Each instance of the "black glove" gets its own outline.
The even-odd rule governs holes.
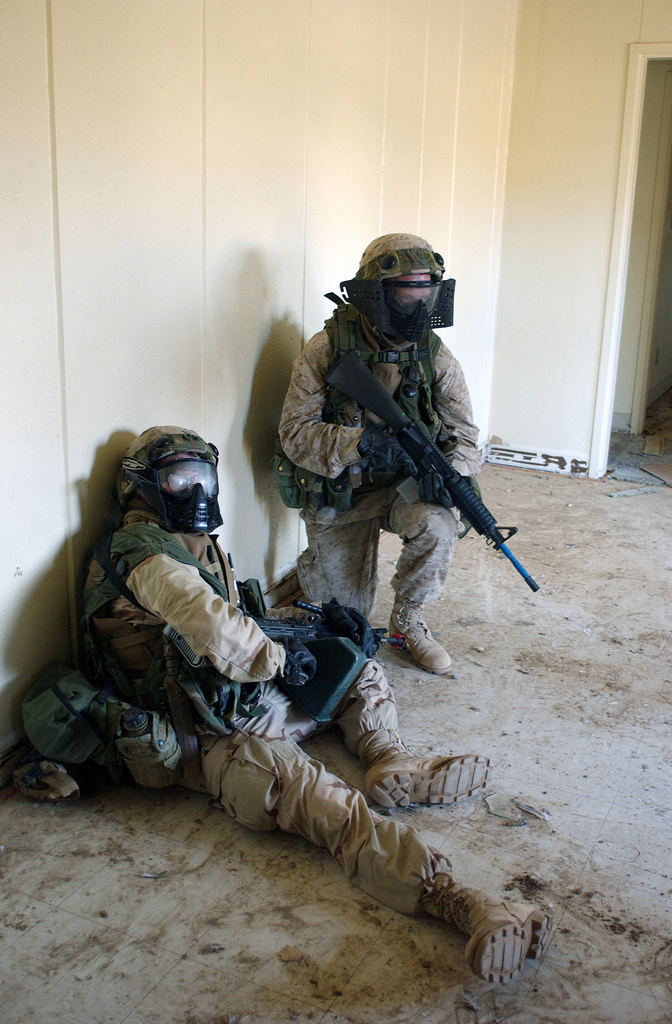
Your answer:
[[[454,503],[440,473],[431,470],[418,479],[418,490],[421,501],[428,503],[441,505],[446,508],[452,507]]]
[[[304,644],[294,638],[288,637],[279,638],[278,642],[284,646],[286,653],[285,663],[282,675],[287,684],[297,686],[305,685],[314,675],[317,667],[316,659]]]
[[[356,609],[340,605],[333,597],[330,602],[322,604],[325,624],[336,635],[348,638],[363,651],[366,657],[372,658],[381,646],[380,640],[364,615]]]
[[[358,445],[358,451],[362,456],[362,468],[374,471],[392,471],[412,475],[417,471],[414,462],[394,436],[371,426],[366,426]]]

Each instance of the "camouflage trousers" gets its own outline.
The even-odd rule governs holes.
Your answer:
[[[308,600],[318,603],[335,597],[340,604],[357,608],[369,617],[373,609],[378,582],[378,547],[380,531],[384,530],[402,537],[403,545],[391,583],[394,592],[401,600],[422,604],[436,600],[441,593],[448,574],[459,530],[459,516],[454,510],[418,501],[409,505],[392,487],[358,495],[352,508],[340,512],[328,507],[316,512],[306,507],[301,513],[306,529],[308,545],[297,561],[299,582]]]
[[[203,757],[204,784],[224,811],[239,823],[258,831],[280,829],[304,838],[329,852],[354,885],[393,909],[408,913],[419,913],[426,884],[439,872],[451,873],[449,860],[425,844],[413,828],[372,811],[363,794],[332,774],[320,762],[306,755],[297,742],[327,727],[310,719],[272,683],[264,684],[261,700],[269,712],[260,718],[237,719],[237,730],[227,737],[212,738]],[[347,748],[355,754],[360,738],[375,730],[397,731],[397,715],[393,696],[380,665],[369,660],[335,712],[334,722],[342,731]]]

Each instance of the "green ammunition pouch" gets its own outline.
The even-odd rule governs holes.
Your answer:
[[[272,461],[272,471],[281,499],[287,508],[302,508],[306,505],[318,509],[328,505],[340,511],[349,508],[352,503],[352,488],[350,484],[348,470],[344,470],[336,479],[330,479],[296,465],[282,451],[279,440],[276,440],[276,452]]]
[[[305,503],[303,496],[304,492],[296,476],[298,468],[282,451],[279,439],[275,441],[275,453],[272,459],[272,472],[280,496],[285,506],[289,508],[301,508]]]
[[[249,578],[242,582],[238,582],[237,587],[241,609],[248,615],[258,618],[263,618],[266,614],[266,606],[261,585],[259,580],[255,578]]]

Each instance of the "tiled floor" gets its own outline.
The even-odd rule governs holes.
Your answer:
[[[0,1024],[276,1024],[283,1022],[382,1024],[548,1024],[637,1024],[672,1021],[672,845],[671,488],[638,491],[627,481],[595,481],[489,466],[482,477],[484,499],[501,524],[521,527],[510,546],[542,588],[534,595],[507,561],[471,532],[460,544],[445,596],[428,615],[454,656],[455,678],[433,678],[412,667],[398,651],[386,650],[382,657],[395,688],[404,733],[417,752],[484,752],[495,761],[495,776],[485,795],[450,807],[393,811],[451,856],[456,873],[468,884],[530,898],[553,910],[556,931],[544,961],[527,964],[519,980],[500,988],[472,977],[463,960],[464,938],[438,920],[397,915],[348,885],[327,855],[290,836],[245,832],[194,791],[109,789],[75,803],[44,806],[7,792],[0,806]],[[307,744],[333,770],[359,786],[362,771],[332,732]],[[375,622],[384,625],[390,605],[389,581],[398,541],[385,537],[381,560],[382,582]],[[488,809],[497,810],[527,823],[514,826]],[[542,816],[518,809],[511,799],[535,808]]]
[[[672,480],[672,388],[659,398],[647,411],[644,433],[640,435],[634,435],[624,432],[616,432],[612,434],[609,454],[608,467],[613,479],[632,482],[640,486],[664,486]],[[662,466],[663,478],[658,477]]]

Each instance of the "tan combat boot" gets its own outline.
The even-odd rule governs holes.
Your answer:
[[[396,732],[382,729],[366,734],[359,742],[357,751],[366,770],[364,785],[371,798],[384,807],[405,807],[412,803],[449,804],[461,797],[466,797],[485,787],[491,775],[492,765],[486,757],[474,754],[430,759],[420,759],[409,751]]]
[[[409,652],[414,661],[427,672],[440,675],[447,674],[451,666],[451,657],[432,635],[423,618],[422,605],[396,598],[391,614],[389,628],[390,634],[401,634],[406,637]]]
[[[461,887],[447,874],[439,874],[428,884],[428,891],[422,898],[423,908],[432,915],[455,925],[470,937],[465,950],[465,955],[470,968],[474,973],[487,981],[503,984],[520,974],[525,959],[539,959],[547,947],[551,937],[552,921],[548,914],[529,903],[500,901],[478,890]]]

